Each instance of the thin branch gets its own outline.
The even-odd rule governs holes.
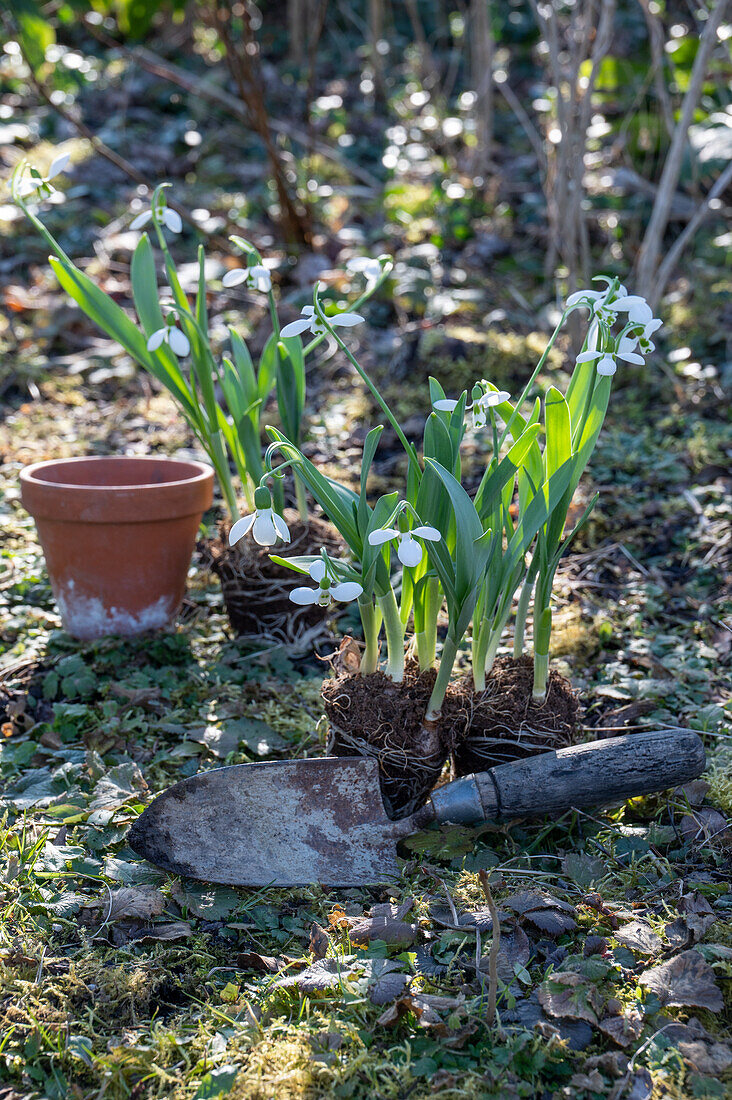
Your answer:
[[[638,293],[648,298],[652,308],[657,304],[652,297],[664,234],[668,224],[670,207],[680,176],[690,126],[701,95],[708,65],[713,51],[717,43],[717,34],[728,7],[728,0],[719,0],[710,12],[699,41],[699,46],[693,65],[689,85],[683,99],[681,110],[662,172],[657,196],[640,250],[637,263],[636,284]]]
[[[650,0],[638,0],[647,24],[652,62],[652,75],[656,94],[669,138],[673,137],[674,123],[673,110],[667,86],[664,77],[664,36],[662,22],[658,14],[651,10]]]
[[[681,255],[695,234],[700,225],[713,213],[712,204],[726,189],[732,182],[732,160],[720,175],[708,194],[705,200],[697,209],[694,215],[669,250],[658,269],[653,287],[652,298],[655,302],[659,301]]]

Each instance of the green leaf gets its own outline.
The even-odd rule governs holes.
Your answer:
[[[233,328],[228,328],[231,344],[232,356],[242,390],[244,405],[249,406],[259,399],[259,394],[254,366],[247,345]]]
[[[208,333],[208,318],[206,298],[205,255],[205,251],[202,245],[199,245],[198,251],[199,271],[198,285],[196,301],[195,314],[197,323],[202,332]]]
[[[275,385],[277,377],[278,355],[277,351],[278,339],[275,333],[272,333],[268,339],[261,354],[258,367],[257,377],[258,395],[264,404]]]
[[[276,346],[277,363],[276,368],[276,386],[278,407],[285,434],[296,444],[300,443],[305,396],[305,368],[300,339],[279,340]]]
[[[136,361],[166,386],[193,420],[200,422],[195,404],[192,399],[186,383],[177,367],[174,371],[168,367],[165,359],[148,352],[144,335],[117,304],[69,260],[51,256],[49,262],[60,285],[94,323],[109,336],[117,341]]]
[[[159,292],[153,252],[148,233],[143,233],[133,253],[130,272],[134,303],[142,327],[147,337],[165,325],[165,320],[159,304]],[[173,353],[166,348],[168,355],[172,357]]]
[[[545,472],[548,479],[570,458],[572,453],[570,411],[566,400],[559,390],[552,386],[547,392],[545,400],[546,444],[545,457]]]
[[[230,1091],[240,1069],[234,1065],[222,1065],[206,1073],[193,1097],[193,1100],[208,1100],[213,1097],[219,1096]]]

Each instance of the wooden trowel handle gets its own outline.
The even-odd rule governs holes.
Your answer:
[[[663,790],[697,777],[705,768],[705,755],[701,738],[692,730],[664,729],[606,739],[570,747],[497,766],[485,772],[462,778],[435,790],[426,811],[439,822],[475,823],[481,821],[505,821],[519,818],[560,815],[569,809],[618,803],[635,796]]]

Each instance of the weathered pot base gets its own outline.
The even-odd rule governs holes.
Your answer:
[[[441,773],[454,742],[453,728],[456,709],[450,697],[446,698],[440,721],[424,728],[423,719],[435,679],[434,670],[420,674],[415,665],[408,665],[403,682],[395,683],[380,672],[366,675],[344,674],[324,682],[322,696],[330,730],[327,748],[328,755],[343,756],[364,755],[378,759],[381,791],[386,812],[394,821],[407,816],[424,805]]]
[[[327,635],[328,610],[318,607],[300,607],[289,601],[289,592],[304,581],[296,572],[273,563],[269,555],[273,553],[286,557],[317,554],[323,546],[335,559],[344,555],[343,543],[333,528],[324,520],[312,517],[306,525],[294,510],[286,509],[283,516],[291,534],[291,543],[262,548],[248,534],[234,548],[228,545],[229,521],[220,523],[219,537],[207,546],[209,565],[220,580],[225,605],[231,626],[238,635],[255,635],[300,648],[310,647],[317,638]]]
[[[511,657],[500,657],[496,661],[484,691],[476,696],[471,679],[465,678],[454,685],[462,703],[463,732],[453,753],[453,772],[458,776],[484,770],[502,763],[531,756],[575,743],[579,740],[580,705],[578,697],[567,679],[552,670],[549,675],[546,698],[539,703],[532,700],[533,660],[528,655],[516,660]]]
[[[107,607],[101,599],[76,593],[73,580],[69,580],[66,585],[55,590],[55,597],[65,629],[73,636],[83,639],[94,639],[108,635],[133,636],[147,631],[162,628],[176,616],[177,603],[169,597],[162,596],[156,601],[134,613],[115,605]]]

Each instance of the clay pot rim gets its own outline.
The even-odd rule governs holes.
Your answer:
[[[99,455],[45,460],[24,467],[20,473],[20,482],[28,485],[53,491],[63,490],[81,494],[92,493],[156,492],[184,487],[194,487],[198,482],[202,484],[213,479],[213,468],[206,463],[191,459],[177,459],[162,455]],[[110,463],[124,465],[128,463],[174,464],[188,468],[191,472],[190,476],[162,482],[133,481],[111,485],[93,481],[83,484],[64,481],[48,480],[39,475],[46,469],[69,465],[85,464],[91,467]]]

